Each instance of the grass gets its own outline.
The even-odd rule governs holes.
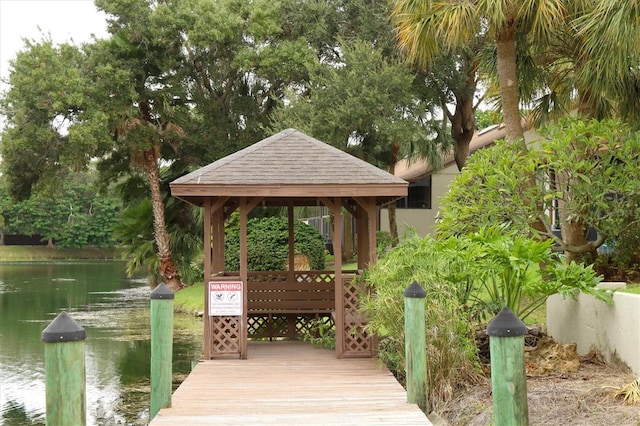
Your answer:
[[[179,291],[175,294],[174,305],[174,310],[178,312],[188,313],[193,315],[204,312],[204,283],[196,283]]]
[[[64,260],[122,260],[122,249],[116,248],[103,248],[89,247],[81,249],[72,249],[48,248],[45,246],[0,246],[0,262],[39,261]]]

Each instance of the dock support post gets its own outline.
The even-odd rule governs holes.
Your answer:
[[[427,292],[415,281],[404,291],[405,325],[405,353],[406,375],[407,399],[408,403],[416,403],[427,414],[426,350],[425,317],[424,299]]]
[[[497,314],[487,327],[490,343],[491,372],[493,403],[494,426],[528,426],[528,410],[524,353],[524,337],[527,332],[526,326],[510,309],[505,307]]]
[[[86,425],[86,380],[85,357],[85,344],[86,332],[63,310],[42,332],[41,339],[45,344],[46,420],[47,425],[54,426],[77,425]]]
[[[150,300],[151,310],[150,314],[151,328],[151,374],[150,378],[151,384],[150,411],[149,420],[152,420],[161,409],[171,407],[172,389],[172,361],[173,339],[173,300],[175,296],[172,290],[167,287],[164,283],[160,283],[150,294]]]

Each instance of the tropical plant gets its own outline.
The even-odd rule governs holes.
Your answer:
[[[326,349],[335,349],[335,325],[332,323],[327,323],[321,319],[312,320],[307,323],[308,327],[305,328],[302,335],[302,339],[311,343],[316,346]]]
[[[611,299],[609,294],[594,287],[600,280],[592,269],[576,263],[567,264],[551,250],[551,242],[527,238],[510,231],[505,226],[494,226],[473,234],[454,236],[439,240],[429,236],[422,238],[414,236],[401,243],[365,273],[364,278],[376,296],[363,297],[361,308],[369,317],[371,329],[382,338],[378,356],[400,376],[404,370],[404,306],[402,294],[405,288],[415,280],[422,285],[427,294],[425,300],[428,369],[427,376],[430,403],[432,407],[449,397],[456,384],[475,378],[476,351],[474,337],[475,329],[488,321],[504,307],[508,307],[524,320],[547,300],[548,296],[559,293],[566,297],[575,297],[577,292],[592,294],[608,303]]]
[[[470,251],[473,255],[466,270],[468,274],[467,279],[475,281],[471,295],[468,300],[472,312],[478,312],[492,316],[497,314],[503,307],[507,307],[523,320],[544,304],[549,296],[555,294],[575,298],[576,291],[594,295],[601,300],[610,302],[612,298],[605,292],[596,290],[596,286],[600,281],[591,266],[565,262],[552,252],[552,240],[542,241],[522,236],[508,230],[506,226],[496,226],[489,228],[483,228],[477,233],[453,238],[460,242],[459,250]]]
[[[458,386],[477,378],[476,353],[473,330],[469,327],[468,316],[459,300],[458,287],[445,278],[450,260],[440,256],[436,248],[438,244],[432,237],[420,238],[416,236],[402,242],[375,265],[366,271],[363,279],[376,295],[366,296],[362,299],[361,308],[368,317],[370,329],[380,337],[379,357],[398,377],[403,378],[405,369],[404,314],[403,292],[414,280],[423,286],[426,292],[425,303],[425,325],[427,344],[427,384],[429,405],[433,410],[440,403],[449,399]]]
[[[395,0],[392,16],[398,33],[399,44],[411,59],[427,64],[443,52],[454,51],[462,47],[472,45],[481,37],[486,37],[494,42],[496,47],[497,69],[501,94],[501,100],[508,141],[517,142],[522,149],[526,150],[521,122],[516,55],[516,35],[526,32],[535,37],[537,42],[543,43],[548,39],[555,22],[563,18],[566,9],[561,0],[547,1],[533,0],[523,3],[512,0],[495,2],[487,0],[442,2],[403,0]]]
[[[477,232],[480,228],[503,223],[524,235],[534,235],[553,240],[570,261],[588,253],[592,253],[609,238],[615,239],[633,226],[639,220],[640,182],[628,177],[640,174],[640,159],[636,154],[640,148],[640,134],[631,132],[618,121],[607,120],[603,121],[567,119],[540,131],[549,138],[539,142],[539,149],[531,150],[525,155],[517,149],[503,143],[476,153],[471,159],[466,169],[457,177],[443,200],[437,234],[443,236]],[[536,176],[536,185],[526,185],[529,176]],[[590,230],[597,230],[597,238],[587,238]],[[537,220],[544,227],[534,229],[530,224]],[[560,236],[553,230],[560,230]]]

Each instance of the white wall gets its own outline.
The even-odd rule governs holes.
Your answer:
[[[627,366],[635,375],[640,375],[640,295],[620,292],[615,292],[613,296],[614,304],[610,305],[597,300],[593,296],[580,293],[575,301],[571,299],[564,299],[559,295],[552,295],[547,302],[547,333],[557,342],[562,344],[576,342],[578,355],[585,355],[592,349],[596,349],[605,359],[610,364]]]
[[[449,185],[458,173],[457,166],[453,164],[435,172],[432,176],[432,209],[396,209],[397,215],[398,232],[401,239],[403,235],[409,227],[415,228],[420,236],[424,236],[431,233],[435,230],[436,218],[440,208],[440,198],[449,190]],[[388,210],[384,208],[381,210],[380,223],[382,231],[389,231]]]

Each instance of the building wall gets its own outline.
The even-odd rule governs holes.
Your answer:
[[[424,236],[431,233],[435,230],[436,218],[440,208],[440,198],[448,191],[449,185],[458,173],[457,165],[452,164],[432,174],[432,209],[397,209],[397,222],[399,235],[401,239],[407,230],[412,227],[417,231],[420,236]],[[389,232],[388,208],[382,208],[380,214],[380,229]]]

